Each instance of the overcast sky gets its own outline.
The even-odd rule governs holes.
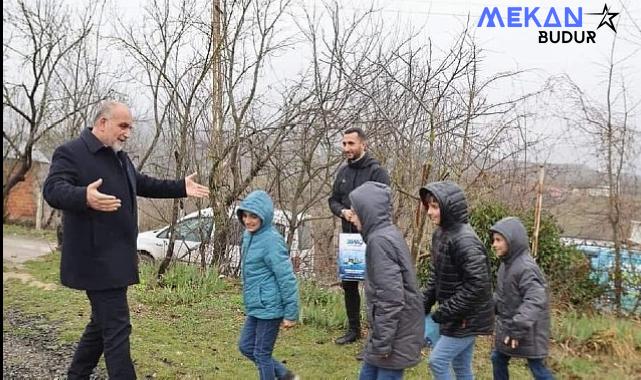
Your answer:
[[[340,2],[346,11],[366,10],[372,5],[383,12],[387,26],[390,30],[399,28],[420,32],[418,42],[422,39],[427,43],[429,38],[437,49],[447,50],[464,28],[468,18],[478,45],[484,52],[481,75],[488,77],[501,71],[520,70],[529,71],[510,83],[502,83],[509,88],[494,88],[494,94],[499,102],[509,95],[516,96],[538,90],[549,77],[566,74],[594,99],[605,99],[607,73],[605,66],[608,62],[615,33],[606,26],[596,29],[603,17],[586,13],[601,13],[606,2],[598,0],[537,0],[490,0],[486,2],[479,0],[398,0],[388,1],[353,0]],[[551,6],[562,12],[564,6],[574,9],[583,8],[583,30],[596,30],[596,43],[538,44],[538,28],[496,28],[476,27],[485,6],[499,8],[505,18],[507,6],[528,7],[541,7],[537,14],[542,23]],[[616,76],[625,82],[628,92],[629,104],[637,105],[629,124],[641,132],[641,24],[641,1],[611,1],[607,3],[610,12],[619,12],[613,19],[617,29],[615,55],[617,66]],[[544,110],[538,109],[539,116],[527,122],[528,134],[548,137],[546,147],[531,158],[540,162],[563,163],[583,163],[594,168],[596,164],[593,146],[577,131],[569,130],[565,124]],[[304,62],[299,58],[306,53],[298,48],[291,55],[283,55],[274,66],[272,74],[277,82],[301,69],[295,62]],[[298,4],[308,7],[323,8],[323,0],[298,0]],[[633,169],[636,173],[641,174],[641,153],[633,159]],[[554,99],[555,103],[562,103],[563,99]],[[563,109],[563,104],[558,104],[558,109]]]
[[[550,75],[567,74],[579,85],[597,99],[604,99],[606,74],[604,67],[607,63],[615,33],[605,26],[596,31],[596,44],[539,44],[537,28],[498,28],[476,27],[484,7],[498,7],[505,17],[507,6],[530,7],[542,7],[537,14],[542,22],[550,7],[558,9],[583,7],[585,30],[595,30],[601,20],[601,16],[584,14],[601,12],[606,2],[593,0],[580,1],[572,0],[544,0],[532,1],[514,0],[510,1],[498,0],[481,1],[449,0],[397,0],[386,5],[390,13],[397,11],[415,25],[425,25],[425,33],[438,42],[445,43],[466,22],[469,13],[479,46],[486,52],[484,69],[492,72],[520,69],[533,70],[532,74],[513,84],[513,91],[533,91]],[[617,25],[615,61],[620,62],[617,75],[624,78],[632,103],[637,104],[641,101],[641,1],[615,1],[609,0],[607,4],[611,11],[620,13],[613,20]],[[581,162],[589,164],[594,161],[589,146],[575,133],[566,133],[547,151],[543,151],[540,158],[552,162]],[[532,128],[550,135],[558,134],[564,125],[542,118]],[[641,110],[637,105],[631,124],[640,130]],[[639,154],[635,160],[636,172],[641,173],[641,159]]]
[[[596,31],[596,44],[539,44],[537,28],[489,28],[476,26],[484,7],[498,7],[505,17],[507,6],[530,7],[540,7],[538,17],[542,22],[551,5],[560,10],[566,6],[575,9],[583,6],[584,18],[584,30],[595,30],[601,20],[600,16],[584,14],[601,12],[606,2],[599,0],[509,0],[473,0],[395,0],[391,1],[347,0],[341,2],[346,12],[364,10],[373,5],[382,10],[387,26],[391,29],[400,27],[420,31],[418,42],[431,40],[436,48],[447,49],[455,37],[462,31],[469,16],[471,26],[478,45],[485,52],[480,74],[488,77],[495,73],[510,70],[531,70],[517,80],[504,85],[509,88],[495,88],[493,96],[500,98],[509,94],[518,95],[538,90],[549,76],[567,74],[595,99],[604,99],[606,74],[604,66],[607,62],[615,33],[605,25]],[[641,131],[641,13],[641,1],[625,0],[607,0],[610,11],[620,13],[613,20],[617,26],[615,60],[619,63],[616,75],[624,80],[628,91],[629,103],[637,106],[629,123]],[[540,116],[528,122],[528,133],[550,136],[549,145],[534,159],[558,163],[566,162],[585,163],[594,167],[594,154],[590,144],[583,140],[578,133],[567,132],[563,123],[545,116],[545,110],[539,110]],[[300,57],[308,55],[298,47],[283,54],[267,67],[265,81],[279,82],[295,76],[308,62]],[[110,0],[109,7],[118,14],[136,22],[140,17],[145,0]],[[323,8],[323,0],[293,0],[298,11],[292,11],[293,17],[300,13],[301,6]],[[641,175],[641,153],[634,160],[635,171]],[[70,4],[85,5],[83,0],[65,0]],[[290,31],[295,29],[295,23],[289,17]]]
[[[485,75],[508,70],[530,70],[530,72],[511,84],[510,88],[497,89],[496,96],[505,96],[505,92],[524,93],[537,90],[549,76],[567,74],[595,99],[604,99],[606,88],[606,71],[604,67],[608,61],[615,33],[606,26],[596,29],[603,17],[584,14],[602,12],[606,2],[593,0],[540,0],[536,1],[506,0],[395,0],[376,3],[392,21],[421,30],[425,39],[430,38],[438,47],[447,48],[454,37],[460,33],[469,17],[478,46],[484,50],[485,56],[482,68]],[[525,7],[541,7],[536,16],[543,22],[551,5],[558,9],[583,7],[584,16],[583,20],[584,30],[596,30],[596,43],[584,44],[538,44],[538,28],[498,28],[476,27],[485,6],[499,8],[504,17],[508,6]],[[615,54],[615,61],[620,62],[616,74],[625,81],[631,104],[637,105],[630,124],[641,130],[641,72],[641,1],[615,1],[609,0],[607,4],[611,11],[620,13],[613,19],[617,27]],[[539,153],[539,160],[558,163],[572,162],[585,163],[594,167],[594,156],[592,147],[581,138],[579,133],[567,132],[564,124],[543,116],[527,125],[532,132],[552,137],[548,148]],[[369,0],[350,1],[348,7],[364,9],[373,2]],[[641,153],[634,160],[635,171],[641,174]],[[306,0],[307,4],[320,4],[317,0]]]

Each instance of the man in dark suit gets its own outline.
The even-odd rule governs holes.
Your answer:
[[[352,221],[353,214],[351,208],[351,202],[349,198],[350,192],[367,181],[379,182],[390,186],[390,179],[388,173],[375,158],[371,157],[367,150],[366,136],[363,130],[357,127],[353,127],[344,131],[342,142],[342,149],[347,162],[338,171],[331,196],[328,200],[330,208],[333,214],[342,219],[342,233],[359,233]],[[342,336],[336,339],[335,343],[341,345],[354,342],[360,338],[360,296],[358,288],[358,281],[342,281],[345,297],[345,305],[349,326],[347,332]]]
[[[133,128],[132,114],[125,104],[107,100],[98,110],[92,128],[84,130],[79,137],[58,147],[54,153],[49,174],[44,185],[44,198],[52,207],[63,210],[64,235],[61,262],[61,284],[74,289],[85,290],[91,305],[91,318],[78,345],[68,372],[68,379],[88,379],[104,352],[109,379],[135,379],[136,375],[130,354],[129,336],[131,328],[127,298],[127,286],[139,283],[136,243],[138,230],[136,196],[157,198],[198,197],[208,197],[209,189],[193,181],[195,173],[179,181],[160,180],[138,173],[127,155],[122,149]]]

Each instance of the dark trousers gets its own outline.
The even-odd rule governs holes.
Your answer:
[[[360,331],[360,306],[359,281],[342,281],[342,288],[344,289],[345,303],[346,312],[348,320],[349,326],[349,330],[354,331]]]
[[[89,379],[101,356],[104,353],[108,375],[110,380],[121,379],[137,379],[131,358],[129,339],[131,328],[127,298],[127,288],[114,289],[86,292],[91,304],[91,320],[87,325],[75,352],[72,362],[68,371],[68,379],[72,380],[79,379]]]
[[[274,319],[261,319],[250,316],[247,316],[239,341],[239,351],[246,357],[255,363],[258,369],[260,380],[268,380],[281,379],[286,376],[288,371],[286,367],[278,361],[273,358],[272,354],[282,320],[282,318]]]
[[[502,353],[498,351],[494,350],[491,355],[491,357],[493,368],[493,376],[494,380],[508,380],[509,376],[508,367],[511,356]],[[529,358],[527,360],[529,368],[533,376],[537,380],[554,380],[554,377],[552,373],[545,365],[544,359],[538,358],[539,359]]]

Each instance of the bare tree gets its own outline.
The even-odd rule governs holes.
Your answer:
[[[248,188],[264,168],[281,143],[293,127],[292,121],[297,107],[290,107],[298,101],[286,101],[280,104],[258,99],[263,92],[261,79],[265,64],[275,53],[289,44],[287,35],[279,34],[279,25],[290,3],[286,0],[264,1],[244,0],[239,1],[225,1],[222,7],[222,35],[221,60],[224,94],[222,121],[212,123],[218,127],[211,130],[209,176],[215,229],[213,240],[208,248],[213,252],[214,262],[223,273],[233,273],[229,240],[232,218],[230,207]]]
[[[415,261],[419,258],[424,234],[425,218],[421,205],[417,203],[416,189],[430,179],[434,180],[450,178],[472,188],[484,179],[484,173],[519,151],[512,149],[505,143],[518,137],[518,105],[536,93],[526,94],[496,102],[489,102],[487,93],[490,87],[519,76],[521,72],[507,72],[483,76],[478,67],[483,54],[467,29],[463,30],[444,53],[438,56],[431,44],[413,47],[417,34],[398,30],[391,31],[378,21],[376,11],[363,13],[363,28],[350,35],[359,35],[358,41],[340,40],[333,48],[337,53],[338,66],[345,80],[356,93],[349,101],[353,117],[351,122],[361,124],[367,129],[374,152],[390,170],[393,184],[398,193],[394,216],[412,237],[412,255]],[[334,25],[340,25],[338,12],[334,12]]]
[[[3,128],[3,139],[8,145],[18,164],[3,181],[3,202],[6,202],[10,190],[18,183],[24,180],[32,165],[32,156],[34,148],[41,139],[74,116],[99,100],[100,95],[89,93],[94,89],[92,83],[97,77],[97,62],[86,59],[91,54],[86,42],[96,26],[94,16],[99,8],[98,2],[88,5],[77,17],[65,6],[61,2],[54,0],[43,0],[35,2],[25,2],[20,0],[8,5],[3,20],[10,25],[10,36],[3,37],[3,47],[5,58],[14,63],[19,70],[3,73],[3,110],[8,111],[4,117],[11,120],[11,125],[7,128]],[[78,86],[70,87],[66,85],[73,64],[89,67],[90,80],[84,83],[75,82]],[[70,57],[80,55],[79,61],[72,62]]]
[[[618,314],[622,311],[622,296],[624,292],[624,279],[622,267],[622,251],[626,242],[626,230],[629,229],[631,215],[627,215],[626,210],[633,209],[630,197],[625,195],[631,192],[625,189],[625,175],[634,156],[639,153],[634,143],[639,133],[630,122],[633,111],[641,104],[631,101],[629,91],[626,87],[623,75],[617,80],[616,75],[620,62],[615,61],[615,48],[617,39],[615,34],[612,42],[609,59],[605,67],[606,77],[603,101],[595,101],[566,75],[563,79],[569,86],[567,93],[575,108],[577,114],[565,113],[564,117],[571,126],[583,132],[592,142],[599,160],[598,164],[605,174],[608,191],[608,200],[607,219],[611,232],[615,257],[613,272],[614,298],[613,302]]]
[[[138,164],[138,171],[142,169],[154,150],[158,150],[161,136],[169,149],[164,149],[164,154],[170,154],[174,161],[163,160],[165,164],[170,164],[173,168],[175,178],[182,178],[196,167],[196,162],[201,158],[196,150],[198,142],[202,137],[198,130],[205,130],[207,122],[206,112],[209,108],[210,96],[207,88],[209,72],[213,55],[209,41],[210,35],[206,16],[201,12],[203,3],[198,1],[185,1],[176,6],[169,1],[152,0],[145,8],[145,17],[147,28],[141,33],[138,29],[120,22],[122,34],[114,40],[134,58],[136,65],[132,79],[142,84],[148,89],[153,111],[153,136]],[[175,225],[182,205],[180,200],[173,200],[170,222],[170,237],[166,255],[158,270],[158,279],[164,274],[170,264],[175,252],[176,242]],[[204,253],[201,257],[201,265],[205,266]]]

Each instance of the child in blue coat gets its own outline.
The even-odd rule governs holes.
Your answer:
[[[259,372],[260,380],[284,379],[288,380],[299,378],[281,363],[273,358],[272,354],[281,323],[286,328],[294,326],[299,317],[298,292],[297,283],[284,239],[272,224],[274,212],[273,202],[265,191],[253,191],[242,201],[237,211],[237,215],[245,230],[242,243],[242,269],[243,291],[246,319],[239,341],[239,351],[255,363]]]

